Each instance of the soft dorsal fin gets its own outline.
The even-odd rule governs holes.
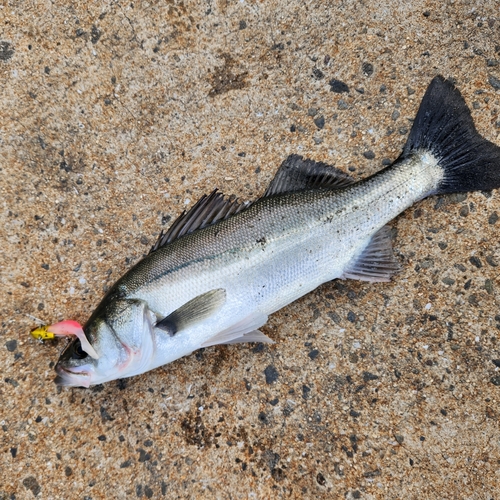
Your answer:
[[[206,227],[237,213],[250,206],[251,202],[240,202],[232,197],[226,198],[216,188],[211,194],[202,196],[198,201],[189,211],[185,211],[177,218],[169,229],[165,232],[162,231],[158,239],[149,252],[150,253],[184,235],[191,233],[196,230]]]
[[[393,254],[391,235],[391,228],[388,226],[384,226],[376,233],[372,237],[370,241],[359,257],[349,266],[340,278],[343,279],[354,279],[373,282],[388,282],[395,273],[397,273],[400,267]]]
[[[355,182],[351,176],[336,168],[325,163],[306,159],[299,155],[292,154],[282,163],[264,196],[265,197],[271,196],[277,194],[288,193],[310,189],[336,189],[343,188]]]

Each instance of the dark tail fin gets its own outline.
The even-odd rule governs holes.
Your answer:
[[[476,130],[469,110],[462,96],[452,83],[437,75],[430,84],[424,96],[402,155],[407,156],[420,151],[430,151],[438,160],[445,173],[444,177],[434,194],[483,190],[488,190],[500,187],[500,148],[482,137]]]

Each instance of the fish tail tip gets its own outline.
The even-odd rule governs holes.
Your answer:
[[[470,110],[460,92],[456,87],[454,80],[445,78],[441,75],[437,75],[432,80],[425,93],[403,152],[403,157],[428,151],[435,157],[443,170],[443,178],[432,194],[488,190],[500,187],[500,148],[480,135],[475,127]]]

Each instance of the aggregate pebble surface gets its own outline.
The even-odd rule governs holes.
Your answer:
[[[102,2],[28,1],[0,5],[0,280],[0,499],[218,498],[485,499],[500,498],[500,288],[499,191],[433,197],[409,209],[392,222],[395,252],[402,269],[391,283],[330,282],[272,316],[263,331],[277,343],[210,347],[152,372],[88,389],[55,387],[53,367],[65,342],[39,343],[28,336],[34,326],[70,318],[84,322],[112,283],[147,252],[160,232],[184,209],[215,187],[246,200],[261,196],[282,160],[292,153],[330,163],[361,180],[399,156],[425,88],[437,73],[454,79],[470,107],[478,129],[486,138],[500,144],[500,16],[496,0],[341,1],[331,2],[289,0]]]

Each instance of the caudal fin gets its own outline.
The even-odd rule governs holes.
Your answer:
[[[482,190],[488,190],[500,187],[500,147],[483,138],[476,130],[469,110],[462,96],[452,83],[441,76],[436,76],[430,84],[424,96],[402,155],[407,156],[428,151],[437,159],[444,172],[444,177],[434,194]]]

